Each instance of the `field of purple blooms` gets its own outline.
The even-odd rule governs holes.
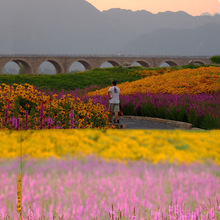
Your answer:
[[[197,127],[205,129],[220,129],[220,93],[216,94],[186,94],[188,93],[180,94],[160,94],[162,93],[153,94],[149,93],[145,94],[137,93],[138,94],[126,95],[120,95],[121,106],[123,110],[123,115],[131,115],[153,117],[161,118],[180,121],[191,123],[193,127]],[[79,97],[85,102],[92,98],[94,104],[99,103],[105,105],[107,110],[109,104],[107,95],[99,96],[87,96],[88,92],[96,88],[95,85],[80,91],[79,89],[73,91],[67,92],[76,98]],[[58,94],[59,98],[68,93],[63,91]],[[47,94],[51,95],[55,92],[51,91],[47,91]]]
[[[53,159],[33,161],[33,160],[23,161],[22,182],[22,199],[23,219],[38,219],[42,216],[49,220],[53,219],[54,215],[58,220],[62,215],[64,220],[88,220],[97,219],[101,220],[105,219],[112,220],[121,219],[132,220],[136,219],[140,220],[151,219],[183,219],[188,220],[195,219],[220,219],[220,205],[218,201],[220,198],[220,167],[213,164],[197,164],[185,165],[163,164],[152,164],[141,161],[137,162],[128,162],[127,164],[111,161],[107,162],[93,157],[90,157],[83,160],[57,160]],[[19,161],[15,161],[0,162],[0,219],[6,219],[6,215],[10,215],[10,219],[18,219],[18,214],[16,208],[16,195],[17,189],[15,184],[19,167]],[[33,211],[28,210],[30,206]]]
[[[125,115],[129,115],[144,116],[162,118],[192,123],[193,127],[199,127],[205,129],[209,129],[220,128],[220,94],[182,94],[183,95],[175,94],[149,94],[151,93],[145,94],[136,93],[138,94],[126,95],[122,95],[120,99],[121,99],[121,106]],[[103,104],[108,108],[108,101],[107,96],[93,96],[92,98],[94,103],[99,103]],[[86,99],[86,95],[82,98]]]

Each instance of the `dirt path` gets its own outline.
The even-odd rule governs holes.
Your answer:
[[[123,126],[124,124],[124,128],[127,129],[180,129],[187,130],[192,128],[192,125],[188,123],[180,122],[171,120],[167,120],[163,119],[146,117],[132,116],[121,116],[120,118],[119,116],[120,124],[118,125]]]

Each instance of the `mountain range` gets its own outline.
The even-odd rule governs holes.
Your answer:
[[[220,53],[220,15],[216,14],[213,16],[206,15],[200,16],[192,16],[182,11],[176,12],[172,12],[168,11],[163,13],[153,14],[147,11],[135,11],[119,9],[112,9],[101,12],[85,0],[0,0],[0,54],[86,54],[90,55],[109,54],[160,55],[189,55],[212,56]]]

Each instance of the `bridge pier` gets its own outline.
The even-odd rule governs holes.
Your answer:
[[[2,63],[0,63],[0,74],[3,74],[3,69],[5,65]]]

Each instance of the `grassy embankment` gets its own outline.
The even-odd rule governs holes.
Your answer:
[[[122,67],[114,67],[112,68],[94,69],[89,71],[74,73],[59,74],[55,75],[39,74],[30,75],[26,74],[18,75],[4,74],[0,75],[0,84],[4,83],[8,85],[12,85],[13,83],[22,84],[27,83],[37,87],[41,90],[53,89],[57,92],[60,92],[62,90],[68,91],[78,89],[83,89],[87,87],[93,86],[97,86],[100,88],[107,87],[105,86],[111,85],[112,80],[116,80],[118,84],[125,82],[129,82],[137,80],[142,78],[142,76],[135,74],[128,74],[133,72],[137,70],[147,69],[146,68],[138,67],[134,67],[126,69]],[[188,65],[189,66],[176,67],[172,67],[172,69],[193,68],[197,68],[200,66]],[[161,68],[148,68],[149,69],[156,70],[161,69],[162,71],[166,68]]]

